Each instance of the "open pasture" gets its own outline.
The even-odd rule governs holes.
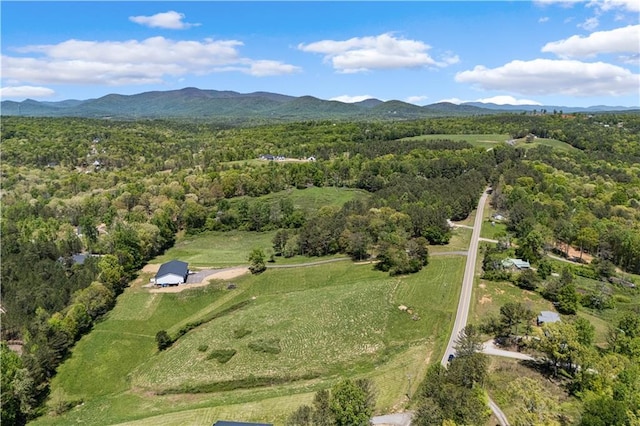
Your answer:
[[[405,138],[405,140],[416,140],[425,141],[442,140],[465,141],[476,147],[491,148],[497,145],[505,143],[512,138],[507,134],[430,134],[428,135],[422,135],[409,138]]]
[[[236,419],[282,421],[294,407],[309,400],[315,390],[329,386],[339,377],[372,377],[379,389],[378,407],[385,410],[402,401],[405,393],[418,383],[432,354],[442,351],[454,316],[464,262],[464,256],[435,256],[422,272],[410,276],[392,277],[373,269],[371,264],[356,265],[347,261],[295,268],[272,269],[256,276],[249,275],[236,279],[237,290],[221,290],[217,285],[173,294],[153,294],[130,288],[118,299],[118,305],[105,320],[79,342],[69,360],[63,364],[52,385],[53,392],[68,400],[84,400],[82,405],[57,418],[41,417],[35,424],[93,423],[108,408],[104,424],[118,423],[149,418],[156,424],[179,424],[175,412],[191,413],[184,418],[206,416],[207,422],[224,413],[235,413]],[[168,350],[157,353],[154,334],[161,329],[174,329],[176,325],[211,313],[211,305],[216,312],[243,300],[251,300],[247,305],[187,333]],[[181,388],[205,389],[213,383],[266,378],[277,378],[272,385],[201,394],[181,393]],[[263,353],[249,349],[249,342],[272,339],[279,341],[280,353]],[[235,348],[236,354],[224,364],[206,357],[209,351]],[[251,407],[261,407],[262,412],[242,417]],[[236,329],[251,330],[247,335],[233,336]],[[266,401],[283,400],[272,407]],[[157,395],[163,391],[171,391],[168,395]]]

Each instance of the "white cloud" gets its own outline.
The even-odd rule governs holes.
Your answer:
[[[608,31],[601,31],[592,33],[585,37],[576,35],[572,36],[567,39],[548,43],[542,48],[542,52],[550,52],[564,58],[581,58],[592,57],[598,54],[607,53],[637,53],[640,49],[640,25],[632,25]]]
[[[173,11],[167,11],[169,12],[160,13],[149,16],[130,16],[129,20],[135,23],[153,28],[178,29],[186,29],[195,26],[199,26],[200,24],[182,22],[186,15]]]
[[[441,61],[434,60],[427,52],[431,47],[420,41],[399,38],[390,33],[386,33],[377,36],[357,37],[342,41],[324,40],[307,44],[302,43],[298,45],[299,49],[305,52],[324,54],[324,60],[331,63],[334,69],[342,73],[352,73],[363,72],[378,69],[392,69],[425,67],[430,66],[443,67],[459,61],[457,56],[447,52]]]
[[[572,7],[573,5],[581,3],[586,3],[586,0],[534,0],[534,4],[541,6],[555,5],[556,4],[566,8]]]
[[[337,101],[345,103],[354,103],[363,101],[368,99],[372,99],[376,97],[369,95],[358,95],[352,96],[346,95],[342,95],[340,96],[335,97],[328,99],[332,101]]]
[[[54,90],[45,87],[27,86],[15,86],[11,87],[6,87],[0,88],[0,98],[40,98],[53,96],[55,94]]]
[[[596,17],[592,17],[587,19],[582,23],[577,26],[587,31],[592,31],[596,29],[599,25],[599,19]]]
[[[543,105],[539,102],[527,99],[517,99],[512,96],[506,95],[500,95],[492,97],[478,99],[474,102],[491,103],[501,105]]]
[[[589,6],[595,7],[604,12],[612,10],[620,9],[631,12],[640,12],[640,2],[637,0],[594,0],[589,3]]]
[[[486,90],[492,90],[505,91],[529,95],[547,95],[560,94],[572,96],[617,96],[633,94],[637,94],[640,86],[640,74],[635,74],[624,68],[600,62],[588,63],[572,60],[558,60],[537,59],[529,61],[516,60],[498,68],[490,69],[480,65],[473,69],[456,74],[455,80],[460,83],[469,83]]]
[[[539,18],[538,22],[541,23],[545,23],[549,21],[549,17],[542,17],[540,18]]]
[[[428,98],[428,96],[420,95],[416,96],[411,96],[405,99],[405,102],[417,105],[420,105],[424,103]]]
[[[239,56],[238,48],[244,43],[234,40],[175,41],[161,37],[153,37],[140,41],[136,40],[120,41],[92,41],[70,40],[54,45],[27,46],[19,49],[20,53],[32,55],[19,57],[3,56],[1,65],[2,77],[32,84],[54,84],[58,83],[77,84],[93,84],[116,85],[161,83],[166,76],[180,77],[189,74],[203,75],[214,72],[229,71],[238,71],[257,76],[283,74],[287,74],[298,71],[298,67],[275,61],[257,61]]]
[[[443,99],[437,102],[446,102],[455,104],[459,105],[465,103],[472,102],[491,103],[499,105],[543,105],[539,102],[527,99],[518,99],[508,95],[499,95],[493,97],[476,99],[474,100],[464,100],[456,98]]]
[[[265,76],[271,76],[295,73],[302,71],[300,67],[282,63],[278,61],[263,60],[250,61],[249,67],[244,72],[251,75],[260,77]]]
[[[450,103],[458,105],[469,101],[467,101],[457,98],[448,98],[446,99],[442,99],[436,102],[439,103]]]

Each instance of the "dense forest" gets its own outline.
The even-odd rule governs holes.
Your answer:
[[[622,273],[640,274],[640,114],[561,115],[500,114],[483,117],[463,117],[391,122],[347,122],[313,121],[273,125],[236,127],[195,121],[120,121],[87,119],[3,117],[1,125],[2,171],[1,265],[2,293],[2,339],[23,341],[21,357],[2,348],[2,422],[18,424],[40,414],[49,381],[77,339],[114,306],[117,296],[147,261],[173,245],[178,233],[194,234],[209,230],[278,230],[273,246],[275,256],[347,254],[357,260],[377,256],[380,268],[394,275],[419,271],[428,261],[428,247],[448,243],[451,231],[447,221],[467,218],[487,185],[492,187],[491,205],[507,217],[507,238],[518,243],[520,256],[539,266],[545,253],[573,245],[598,260],[580,270],[597,277],[614,278]],[[259,197],[292,188],[304,189],[312,186],[358,188],[370,194],[366,200],[350,202],[339,208],[322,208],[312,217],[285,199],[274,204]],[[515,139],[551,138],[572,146],[571,150],[499,144],[490,149],[446,138],[448,134],[506,134]],[[612,341],[613,352],[629,363],[640,362],[640,329],[625,323],[626,334]],[[624,398],[618,400],[615,392],[605,397],[624,403],[630,420],[640,415],[640,380],[637,371],[629,368]],[[285,157],[287,161],[259,160],[264,154]],[[443,135],[437,140],[420,140],[420,135]],[[637,305],[630,321],[638,321]]]

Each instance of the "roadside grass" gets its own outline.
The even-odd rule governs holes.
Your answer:
[[[518,411],[514,406],[512,396],[509,392],[509,384],[520,378],[529,378],[534,380],[539,384],[542,391],[546,397],[550,398],[560,406],[559,414],[563,415],[572,420],[567,423],[572,424],[580,418],[580,414],[582,410],[582,405],[580,401],[574,397],[569,396],[564,388],[561,384],[551,381],[543,375],[537,371],[524,365],[521,361],[498,357],[490,357],[489,377],[485,384],[485,387],[491,397],[501,408],[511,424],[518,424],[525,419],[520,419]]]
[[[385,411],[405,403],[409,385],[414,393],[425,372],[432,353],[442,352],[454,319],[465,256],[442,256],[433,259],[421,273],[400,277],[391,277],[373,269],[371,264],[355,265],[350,262],[338,262],[309,267],[273,269],[259,275],[247,275],[235,280],[237,290],[221,290],[213,286],[177,293],[152,294],[129,288],[120,296],[116,308],[79,342],[52,382],[52,394],[67,400],[83,400],[81,405],[60,416],[42,416],[33,424],[113,424],[130,421],[140,424],[182,424],[189,418],[204,424],[223,418],[270,421],[280,424],[302,403],[309,403],[315,391],[330,386],[342,377],[372,377],[378,388],[378,408]],[[288,377],[304,377],[291,382],[225,392],[158,395],[154,391],[245,377]],[[251,300],[250,304],[193,330],[182,337],[168,350],[157,353],[154,333],[161,329],[172,329],[189,319],[196,319],[222,309],[243,300]],[[280,338],[281,354],[255,353],[247,347],[250,340]],[[214,349],[233,349],[238,352],[224,364],[205,358]],[[247,336],[236,338],[233,331],[241,328],[252,330]],[[398,309],[399,304],[407,305],[420,319],[413,319],[409,313]]]
[[[442,245],[431,245],[427,247],[430,253],[444,252],[461,251],[467,251],[469,248],[472,233],[472,229],[460,227],[453,229],[451,238],[448,244]]]
[[[510,282],[502,281],[487,281],[476,277],[472,298],[472,302],[470,307],[469,320],[470,323],[479,324],[487,318],[491,316],[495,316],[499,315],[500,307],[509,302],[520,302],[537,314],[543,310],[555,310],[552,303],[544,299],[537,293],[530,291],[521,289]]]
[[[483,221],[480,236],[481,238],[485,238],[493,240],[497,240],[500,235],[507,235],[507,225],[503,223],[497,222],[493,222],[489,220],[487,221]]]

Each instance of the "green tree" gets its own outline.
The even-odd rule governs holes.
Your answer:
[[[332,388],[331,393],[330,406],[334,416],[337,426],[361,426],[368,425],[374,408],[371,404],[370,397],[365,390],[354,381],[347,379],[338,383]]]
[[[536,426],[540,425],[553,426],[560,426],[560,422],[558,418],[559,404],[547,395],[546,389],[536,380],[526,377],[519,377],[508,384],[507,389],[510,402],[510,406],[517,414],[510,419],[514,426]]]
[[[161,330],[156,333],[155,339],[157,344],[157,346],[159,351],[161,351],[168,348],[172,345],[173,341],[170,336],[166,330]]]
[[[252,274],[258,274],[266,270],[266,265],[265,260],[266,256],[263,250],[259,248],[254,248],[249,255],[248,260],[250,264],[249,269]]]
[[[512,335],[518,337],[521,330],[519,327],[524,326],[527,331],[527,327],[535,316],[535,313],[520,302],[508,302],[500,307],[500,323],[503,325],[509,336]]]

